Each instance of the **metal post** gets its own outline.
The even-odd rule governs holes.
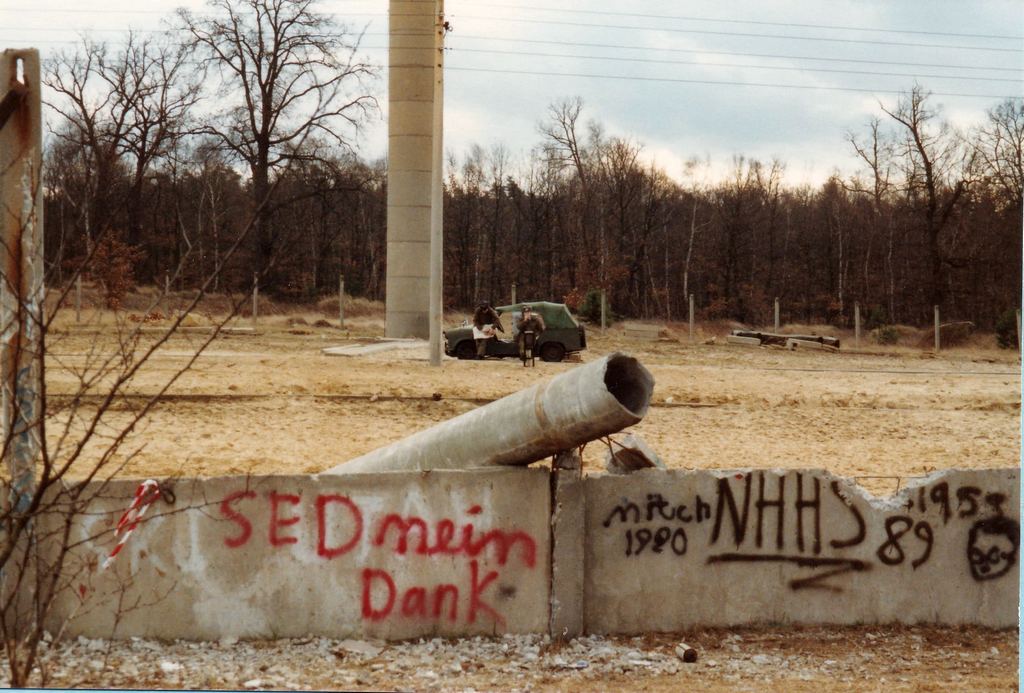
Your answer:
[[[695,303],[694,294],[690,293],[689,296],[689,342],[692,344],[694,340],[695,317],[694,310]]]
[[[344,279],[343,275],[339,275],[339,327],[344,330]]]
[[[604,289],[602,289],[600,294],[600,298],[601,304],[600,303],[601,313],[601,327],[602,335],[604,334],[607,324],[607,308],[606,293]]]
[[[940,319],[939,306],[935,304],[934,309],[934,350],[936,354],[940,351]]]
[[[75,305],[76,323],[80,323],[81,319],[82,289],[82,277],[80,271],[76,279],[76,288]]]
[[[855,333],[855,347],[859,348],[860,344],[861,327],[860,324],[860,307],[859,302],[855,302],[854,311]]]
[[[515,304],[517,301],[517,285],[513,282],[511,285],[511,304]]]
[[[43,189],[41,169],[41,101],[39,55],[35,49],[3,51],[0,55],[0,236],[0,281],[5,289],[0,307],[0,325],[4,326],[0,364],[0,385],[3,391],[2,432],[11,494],[0,501],[6,507],[26,511],[36,487],[35,468],[40,447],[41,333],[44,306],[43,265]]]
[[[258,316],[258,274],[254,272],[252,295],[252,328],[255,332],[257,328]]]
[[[774,300],[774,329],[776,333],[780,331],[780,302],[778,296]]]

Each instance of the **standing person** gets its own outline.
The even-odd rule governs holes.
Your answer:
[[[525,332],[529,331],[533,332],[534,338],[534,344],[546,327],[541,316],[533,312],[531,305],[524,305],[522,311],[522,315],[516,326],[518,331],[517,336],[520,358],[525,359]]]
[[[476,346],[476,358],[481,360],[485,358],[487,340],[493,338],[495,329],[504,333],[500,318],[497,313],[487,300],[480,302],[473,315],[473,334]]]

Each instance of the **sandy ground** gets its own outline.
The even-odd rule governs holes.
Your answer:
[[[831,354],[719,345],[690,346],[679,341],[629,342],[615,329],[606,336],[591,334],[584,362],[618,349],[636,356],[650,369],[656,380],[653,407],[636,429],[672,468],[817,467],[857,478],[876,495],[890,493],[907,477],[952,467],[984,468],[1018,466],[1020,458],[1020,367],[1014,352],[972,349],[943,350],[938,357],[915,350]],[[269,328],[257,335],[219,337],[126,439],[116,461],[125,464],[122,475],[134,477],[321,471],[573,367],[576,363],[542,364],[525,369],[516,360],[460,361],[446,358],[441,368],[429,367],[426,348],[390,351],[361,357],[326,356],[320,349],[368,337],[331,328]],[[81,462],[88,463],[186,363],[205,334],[192,332],[171,338],[136,375],[101,420],[96,439],[87,446]],[[110,336],[73,326],[52,343],[47,386],[56,404],[66,404],[85,374],[97,371],[98,354],[88,355],[98,345],[109,352]],[[102,396],[85,397],[61,449],[66,456]],[[585,452],[586,471],[602,470],[602,446],[593,443]],[[51,445],[56,444],[68,419],[66,412],[55,411],[49,430]],[[142,334],[135,354],[153,342],[156,333]],[[102,394],[105,377],[90,392]]]
[[[909,478],[937,469],[1018,467],[1020,460],[1020,365],[1016,352],[976,348],[946,349],[936,356],[916,349],[874,347],[831,354],[672,341],[632,342],[614,328],[604,336],[591,330],[585,363],[615,350],[631,353],[650,369],[656,380],[653,407],[636,429],[672,468],[816,467],[854,478],[876,495],[888,495]],[[515,360],[463,361],[446,359],[439,369],[428,365],[426,348],[351,357],[325,356],[321,348],[370,340],[382,332],[379,320],[352,321],[349,332],[327,327],[292,327],[279,319],[253,335],[226,335],[215,340],[133,429],[112,462],[121,476],[140,477],[318,472],[576,366],[574,362],[522,368]],[[424,680],[382,667],[358,666],[339,679],[338,664],[304,667],[303,687],[604,690],[615,688],[745,690],[1016,690],[1017,633],[923,628],[742,630],[745,644],[737,650],[722,632],[686,635],[702,651],[701,671],[627,668],[603,673],[551,668],[524,677],[484,657],[467,670],[471,675]],[[58,460],[71,455],[114,376],[99,366],[116,351],[112,330],[64,320],[50,337],[47,387],[52,399],[47,438]],[[173,336],[134,377],[95,425],[97,434],[72,467],[81,476],[149,401],[178,374],[207,335],[198,329]],[[55,678],[54,685],[239,687],[265,669],[197,682],[141,676],[129,681],[95,665],[86,678]],[[156,329],[144,332],[114,362],[129,363],[158,339]],[[584,453],[587,473],[602,471],[602,446],[591,444]],[[670,653],[679,636],[653,636],[644,647]],[[152,656],[180,658],[187,670],[190,649],[178,644]],[[259,647],[289,651],[287,643],[270,643]],[[73,401],[85,381],[86,394]]]

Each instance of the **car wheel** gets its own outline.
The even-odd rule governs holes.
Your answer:
[[[456,358],[465,360],[476,359],[476,346],[474,341],[470,340],[465,340],[456,345],[455,354]]]
[[[566,351],[562,344],[555,342],[549,342],[542,345],[539,352],[540,357],[543,361],[550,362],[559,362],[564,359]]]

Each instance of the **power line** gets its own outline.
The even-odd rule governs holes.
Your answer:
[[[643,27],[550,20],[539,20],[504,17],[486,17],[478,15],[457,15],[460,17],[468,19],[579,27],[613,29],[620,31],[650,31],[675,33],[713,35],[752,38],[775,39],[889,46],[919,48],[932,48],[1019,53],[1024,50],[1020,48],[1001,48],[985,46],[969,46],[942,44],[925,44],[901,42],[877,41],[861,39],[845,39],[779,34],[766,34],[688,29],[676,29],[664,27]]]
[[[875,76],[883,76],[976,81],[1020,83],[1022,79],[978,77],[956,75],[918,74],[820,68],[809,68],[789,66],[773,66],[746,64],[700,62],[696,61],[660,60],[653,59],[579,55],[462,48],[452,48],[453,53],[468,52],[472,53],[553,58],[564,58],[588,60],[598,60],[616,62],[688,65],[706,67],[733,67],[737,68],[805,72],[815,72]]]
[[[456,38],[462,39],[562,46],[619,49],[652,51],[661,52],[731,56],[847,63],[887,65],[893,66],[975,70],[984,70],[1020,73],[1022,69],[993,66],[980,66],[901,62],[864,59],[772,54],[723,51],[710,51],[699,49],[685,49],[601,43],[556,41],[536,39],[510,39],[491,36],[468,35],[460,34]]]
[[[704,80],[673,78],[662,78],[600,74],[542,72],[522,70],[505,70],[501,69],[446,66],[446,70],[469,72],[528,75],[533,76],[623,80],[627,81],[713,85],[720,86],[737,86],[788,89],[835,91],[875,94],[885,94],[898,95],[905,93],[898,90],[866,89],[859,88],[815,85],[804,85],[729,81],[725,80]],[[983,98],[993,100],[1020,100],[1024,97],[1015,95],[998,95],[931,92],[932,95],[938,96],[968,98]]]
[[[662,15],[590,10],[575,10],[538,6],[508,4],[504,3],[476,2],[473,6],[497,7],[508,9],[516,9],[574,14],[598,15],[650,19],[672,20],[754,25],[820,29],[937,36],[964,38],[976,38],[1024,41],[1024,35],[999,35],[943,32],[903,29],[889,29],[881,28],[814,24],[787,22],[777,22],[698,17],[681,15]]]

